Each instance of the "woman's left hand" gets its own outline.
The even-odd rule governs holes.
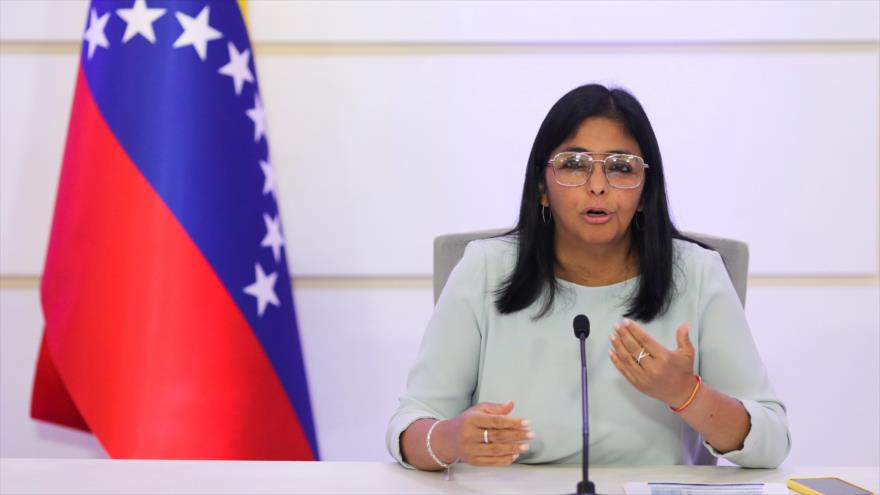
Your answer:
[[[629,319],[624,319],[623,324],[616,324],[611,337],[612,347],[609,354],[614,364],[627,380],[641,392],[665,403],[671,407],[677,407],[686,402],[694,388],[695,380],[693,369],[695,351],[688,337],[689,323],[682,324],[676,331],[677,349],[669,350],[656,341],[636,323]]]

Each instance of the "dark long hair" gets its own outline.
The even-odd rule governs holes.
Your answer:
[[[530,153],[524,183],[518,224],[508,234],[516,237],[518,248],[514,270],[496,292],[496,307],[502,313],[512,313],[529,307],[547,290],[542,307],[536,318],[543,316],[550,310],[559,287],[554,272],[556,261],[554,249],[555,221],[545,225],[542,219],[540,192],[545,185],[545,167],[553,150],[575,133],[584,120],[591,117],[605,117],[621,123],[628,134],[638,142],[644,160],[648,165],[640,204],[643,212],[637,214],[639,228],[634,220],[630,225],[633,249],[639,262],[640,276],[638,287],[629,300],[626,316],[648,322],[666,310],[673,293],[673,238],[684,239],[672,223],[669,213],[661,156],[654,131],[640,103],[627,91],[591,83],[572,90],[553,105],[540,127]]]

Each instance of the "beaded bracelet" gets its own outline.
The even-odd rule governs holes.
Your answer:
[[[439,420],[432,424],[427,433],[426,440],[426,444],[427,450],[432,459],[439,465],[448,471],[451,465],[458,461],[458,459],[448,464],[441,461],[437,455],[434,452],[431,445],[431,436],[434,429],[440,423],[446,420]]]
[[[675,408],[670,406],[670,409],[674,412],[679,413],[686,409],[694,400],[697,393],[701,387],[702,380],[700,375],[696,375],[696,384],[689,398],[680,406]]]

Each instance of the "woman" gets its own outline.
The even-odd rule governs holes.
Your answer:
[[[553,106],[539,129],[528,162],[518,224],[509,235],[470,243],[439,299],[408,381],[407,391],[390,422],[387,435],[388,450],[404,466],[436,471],[458,461],[486,467],[513,463],[581,462],[580,350],[570,330],[573,315],[587,314],[592,322],[588,348],[591,435],[590,454],[592,464],[713,464],[718,456],[745,467],[777,467],[789,453],[790,442],[784,405],[776,398],[749,331],[742,308],[719,255],[684,238],[674,227],[669,216],[660,152],[651,124],[636,98],[622,90],[587,84],[568,93]]]

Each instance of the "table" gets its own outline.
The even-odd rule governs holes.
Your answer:
[[[564,494],[573,492],[580,475],[580,467],[575,465],[512,466],[501,468],[478,468],[466,465],[456,465],[452,481],[444,481],[442,474],[407,470],[394,463],[368,462],[200,461],[76,459],[5,459],[0,460],[0,493],[7,494],[343,494]],[[658,467],[595,467],[589,471],[599,493],[611,495],[623,494],[623,483],[633,481],[713,482],[764,482],[783,483],[790,477],[838,476],[875,492],[880,491],[880,470],[879,466],[857,467],[812,467],[769,470],[742,469],[733,467],[684,466]]]

